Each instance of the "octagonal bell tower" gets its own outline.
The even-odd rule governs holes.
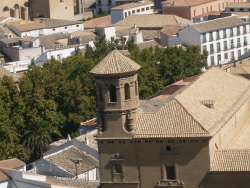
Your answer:
[[[98,110],[97,117],[99,134],[98,135],[99,138],[119,138],[132,137],[134,128],[133,125],[137,118],[139,103],[138,82],[138,78],[137,73],[141,66],[122,54],[117,50],[113,50],[98,64],[90,72],[95,75],[97,86],[97,92]]]

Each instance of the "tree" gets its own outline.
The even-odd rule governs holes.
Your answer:
[[[32,119],[26,129],[24,133],[24,138],[23,138],[25,146],[31,150],[32,155],[31,159],[34,160],[39,159],[41,156],[42,158],[43,153],[47,151],[48,149],[49,144],[52,142],[51,134],[54,133],[54,130],[52,126],[50,126],[48,122],[42,119]]]

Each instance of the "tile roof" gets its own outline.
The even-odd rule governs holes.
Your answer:
[[[157,27],[161,28],[166,25],[173,25],[186,24],[190,24],[193,22],[190,20],[188,20],[175,15],[171,15],[155,14],[149,14],[145,15],[132,15],[127,17],[113,25],[124,25],[132,27],[136,24],[137,27],[148,28],[153,28]]]
[[[158,30],[142,30],[143,40],[152,40],[156,38],[159,38],[159,35],[160,31]]]
[[[20,160],[16,158],[11,159],[5,160],[0,161],[0,168],[2,167],[13,168],[17,168],[23,166],[27,165],[26,164]],[[0,182],[3,181],[5,181],[9,179],[9,177],[4,173],[0,170]]]
[[[159,43],[154,40],[149,40],[151,41],[147,41],[137,44],[137,46],[138,46],[140,50],[144,50],[142,49],[153,47],[154,48],[156,46],[160,47],[161,49],[162,47]]]
[[[240,25],[247,24],[246,22],[245,22],[237,16],[228,16],[230,17],[221,18],[213,20],[203,22],[199,23],[191,24],[190,26],[196,29],[201,32],[204,32],[217,30],[225,28],[228,28]]]
[[[140,111],[137,122],[135,124],[135,138],[152,137],[202,137],[211,136],[215,134],[250,96],[250,81],[240,76],[234,75],[214,67],[196,78],[171,95],[166,98],[151,98],[146,102],[142,102]],[[212,103],[214,107],[209,107]],[[150,123],[154,120],[154,124]]]
[[[136,63],[129,58],[123,55],[117,50],[113,50],[100,62],[93,68],[90,72],[94,74],[119,74],[123,73],[139,71],[138,70],[142,67]]]
[[[116,35],[117,37],[122,36],[133,34],[136,32],[136,29],[134,28],[129,27],[131,26],[117,25],[116,24],[115,29]]]
[[[218,1],[216,0],[173,0],[175,1],[171,0],[168,0],[163,2],[164,3],[170,3],[166,6],[187,6],[191,7],[189,6],[194,6],[207,3],[215,1]],[[174,5],[173,3],[174,1]]]
[[[111,16],[109,15],[107,16],[101,17],[92,19],[84,22],[84,28],[92,28],[92,29],[99,25],[104,23],[109,24],[111,24]]]
[[[135,134],[134,138],[144,138],[151,137],[149,138],[178,137],[208,137],[209,135],[207,131],[203,129],[201,125],[195,120],[193,118],[177,100],[173,99],[167,102],[159,109],[155,112],[145,112],[140,114],[138,118],[138,122],[136,123],[135,130]],[[145,107],[147,108],[155,105],[151,104]],[[152,121],[154,122],[152,128]]]
[[[17,78],[19,77],[17,77],[6,69],[1,65],[0,66],[0,78],[1,78],[5,75],[13,78],[14,82],[18,82],[21,81]]]
[[[65,26],[72,25],[81,24],[84,22],[82,21],[78,21],[66,20],[58,19],[44,18],[42,21],[42,23],[48,27],[48,28],[52,28]]]
[[[194,18],[198,18],[205,17],[211,15],[220,15],[220,12],[218,11],[210,11],[212,12],[208,12],[198,15],[194,16]]]
[[[11,25],[16,28],[20,31],[28,31],[42,29],[48,27],[43,23],[39,22],[41,21],[36,21],[20,20],[10,20],[6,23],[9,25]]]
[[[83,188],[95,188],[99,187],[100,183],[98,182],[91,182],[79,180],[75,180],[64,178],[58,178],[50,176],[47,176],[46,180],[50,182],[58,183],[70,186],[74,186],[80,188],[78,187]]]
[[[227,7],[225,8],[250,8],[250,3],[248,2],[235,2],[233,3],[229,3]]]
[[[83,31],[78,31],[71,33],[72,37],[79,37],[81,38],[81,42],[85,42],[94,41],[96,36],[98,36],[93,32],[95,31],[85,30]]]
[[[196,81],[189,85],[179,94],[174,97],[178,100],[193,118],[201,124],[212,135],[222,127],[226,122],[236,111],[250,96],[250,81],[240,76],[234,75],[226,72],[216,67],[210,69],[206,72],[201,75]],[[200,102],[207,100],[214,101],[214,109],[209,108]]]
[[[87,171],[95,168],[99,166],[99,163],[97,159],[83,151],[74,146],[70,146],[65,149],[61,150],[61,151],[56,153],[52,155],[47,155],[49,156],[44,157],[44,159],[57,166],[61,168],[74,175],[75,175],[75,165],[73,161],[71,160],[78,160],[78,159],[82,160],[78,166],[78,174],[81,174]]]
[[[166,26],[168,27],[164,27],[160,32],[161,32],[169,36],[176,35],[180,30],[184,28],[182,25],[182,27],[178,26]]]
[[[111,8],[110,11],[124,10],[136,8],[141,7],[143,7],[147,5],[152,5],[155,3],[152,1],[146,1],[142,3],[140,2],[130,3],[124,4]]]
[[[222,172],[249,172],[250,170],[250,150],[228,149],[230,150],[216,150],[214,156],[211,166],[211,171]]]
[[[22,167],[20,166],[25,166],[26,164],[22,161],[16,158],[11,158],[13,159],[9,159],[0,161],[0,167],[15,168]]]
[[[55,46],[65,46],[58,41],[60,39],[68,38],[70,34],[71,33],[56,33],[58,34],[46,35],[45,35],[37,37],[39,40],[40,38],[40,45],[44,47],[46,48],[44,49],[52,49],[54,45]]]

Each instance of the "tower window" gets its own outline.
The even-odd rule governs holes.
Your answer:
[[[117,102],[117,98],[116,89],[115,85],[110,85],[109,89],[110,101],[111,102]]]
[[[121,164],[115,164],[115,173],[117,174],[121,174],[122,172],[122,168]]]
[[[135,82],[135,95],[137,96],[138,95],[138,91],[137,82]]]
[[[175,170],[175,166],[166,166],[166,172],[168,181],[169,180],[175,180],[176,178]]]
[[[126,100],[130,99],[130,87],[128,83],[126,83],[125,86],[125,100]]]
[[[102,101],[103,101],[102,88],[102,86],[101,85],[97,86],[99,87],[98,90],[99,94],[98,92],[99,96],[99,100]]]

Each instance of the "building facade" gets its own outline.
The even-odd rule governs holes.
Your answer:
[[[201,51],[205,50],[208,51],[208,57],[207,62],[209,66],[217,65],[240,59],[242,55],[248,52],[250,48],[249,40],[250,34],[249,23],[242,20],[236,16],[231,16],[229,17],[216,19],[199,23],[191,24],[179,31],[178,36],[179,40],[177,41],[186,46],[193,45],[198,45],[201,47]]]
[[[247,2],[247,0],[213,0],[215,1],[207,0],[200,0],[194,1],[190,0],[182,1],[184,0],[179,0],[171,1],[173,0],[169,0],[162,2],[163,12],[163,14],[174,14],[187,19],[192,19],[197,16],[202,14],[214,11],[219,11],[219,12],[223,11],[227,7],[230,2]]]
[[[154,2],[150,1],[146,2],[129,3],[124,5],[120,5],[116,7],[114,7],[110,9],[111,19],[112,24],[113,24],[121,20],[122,20],[127,17],[134,14],[153,14],[154,12]]]
[[[0,7],[0,17],[13,17],[15,18],[27,20],[29,17],[28,18],[29,10],[29,5],[28,0],[1,0]]]
[[[250,81],[226,72],[217,68],[212,68],[205,73],[199,76],[180,81],[165,88],[148,99],[139,102],[137,72],[141,67],[127,57],[114,50],[90,71],[96,76],[98,103],[98,118],[99,132],[97,137],[99,153],[101,186],[105,188],[141,188],[168,188],[172,187],[181,188],[207,187],[208,188],[249,187],[250,168],[249,161],[250,155],[249,144],[241,133],[243,129],[250,129],[248,124],[250,111]]]

